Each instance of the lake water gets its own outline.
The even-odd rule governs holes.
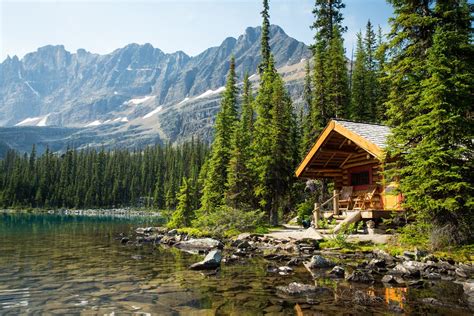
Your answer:
[[[123,246],[116,238],[121,233],[129,234],[138,226],[156,225],[160,221],[155,217],[72,216],[68,215],[0,213],[0,315],[37,314],[75,314],[198,315],[297,315],[398,314],[402,313],[466,315],[470,314],[461,301],[463,293],[461,286],[450,282],[436,282],[422,289],[400,288],[384,288],[380,282],[373,286],[357,285],[322,277],[314,281],[303,267],[296,268],[294,273],[284,277],[270,272],[266,269],[275,263],[256,258],[233,264],[223,264],[221,271],[215,275],[208,275],[187,269],[189,265],[202,259],[202,256],[185,253],[178,250],[149,245],[137,246]],[[279,292],[275,287],[287,285],[291,282],[315,284],[328,289],[323,293],[299,297],[289,297]],[[445,306],[426,303],[422,298],[435,298]]]

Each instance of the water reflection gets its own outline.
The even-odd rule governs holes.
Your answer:
[[[444,308],[422,306],[418,298],[431,295],[452,304],[459,299],[459,290],[444,282],[421,290],[402,288],[384,288],[381,283],[369,286],[353,284],[325,277],[324,271],[314,280],[303,267],[297,267],[289,277],[267,272],[267,266],[276,264],[257,258],[230,265],[223,265],[218,275],[210,276],[187,269],[189,265],[201,259],[201,257],[171,248],[154,247],[150,245],[134,246],[123,246],[115,238],[121,233],[128,234],[138,226],[155,226],[160,219],[151,217],[75,216],[59,214],[0,214],[0,314],[69,313],[90,313],[94,314],[147,313],[163,315],[189,314],[210,315],[254,315],[263,314],[282,315],[340,314],[347,313],[356,314],[406,312],[442,312]],[[276,290],[276,286],[287,286],[290,282],[313,283],[328,290],[323,293],[295,297],[282,294]],[[455,309],[457,314],[468,314],[464,308]]]

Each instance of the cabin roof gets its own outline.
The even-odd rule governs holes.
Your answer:
[[[366,123],[356,122],[345,120],[338,119],[334,119],[335,122],[341,125],[374,144],[383,149],[386,145],[387,137],[391,134],[391,129],[387,126],[382,125],[378,124]]]
[[[368,123],[356,122],[339,119],[331,119],[318,137],[314,145],[300,164],[296,171],[296,177],[306,177],[311,173],[315,171],[319,172],[325,168],[339,168],[354,154],[369,153],[375,160],[382,161],[384,154],[383,150],[386,146],[387,138],[391,132],[389,127],[383,125]],[[348,143],[354,144],[349,146]]]

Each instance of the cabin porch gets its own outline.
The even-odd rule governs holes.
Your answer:
[[[383,148],[386,138],[390,131],[388,127],[374,124],[360,123],[341,120],[331,120],[319,136],[314,145],[296,171],[297,177],[308,179],[324,179],[332,184],[333,189],[332,196],[321,204],[316,204],[314,210],[315,223],[316,227],[319,219],[331,217],[341,221],[350,218],[355,221],[365,218],[375,218],[388,215],[394,210],[400,210],[400,196],[388,194],[397,186],[396,182],[386,182],[383,176],[383,161],[384,157]]]

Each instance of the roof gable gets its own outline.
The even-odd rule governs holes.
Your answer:
[[[300,164],[296,171],[296,176],[299,177],[310,163],[313,158],[329,136],[333,131],[338,133],[355,143],[358,146],[373,156],[382,161],[384,154],[383,149],[386,145],[387,138],[390,134],[390,128],[386,126],[367,123],[361,123],[337,119],[332,119],[318,137],[314,145]]]

